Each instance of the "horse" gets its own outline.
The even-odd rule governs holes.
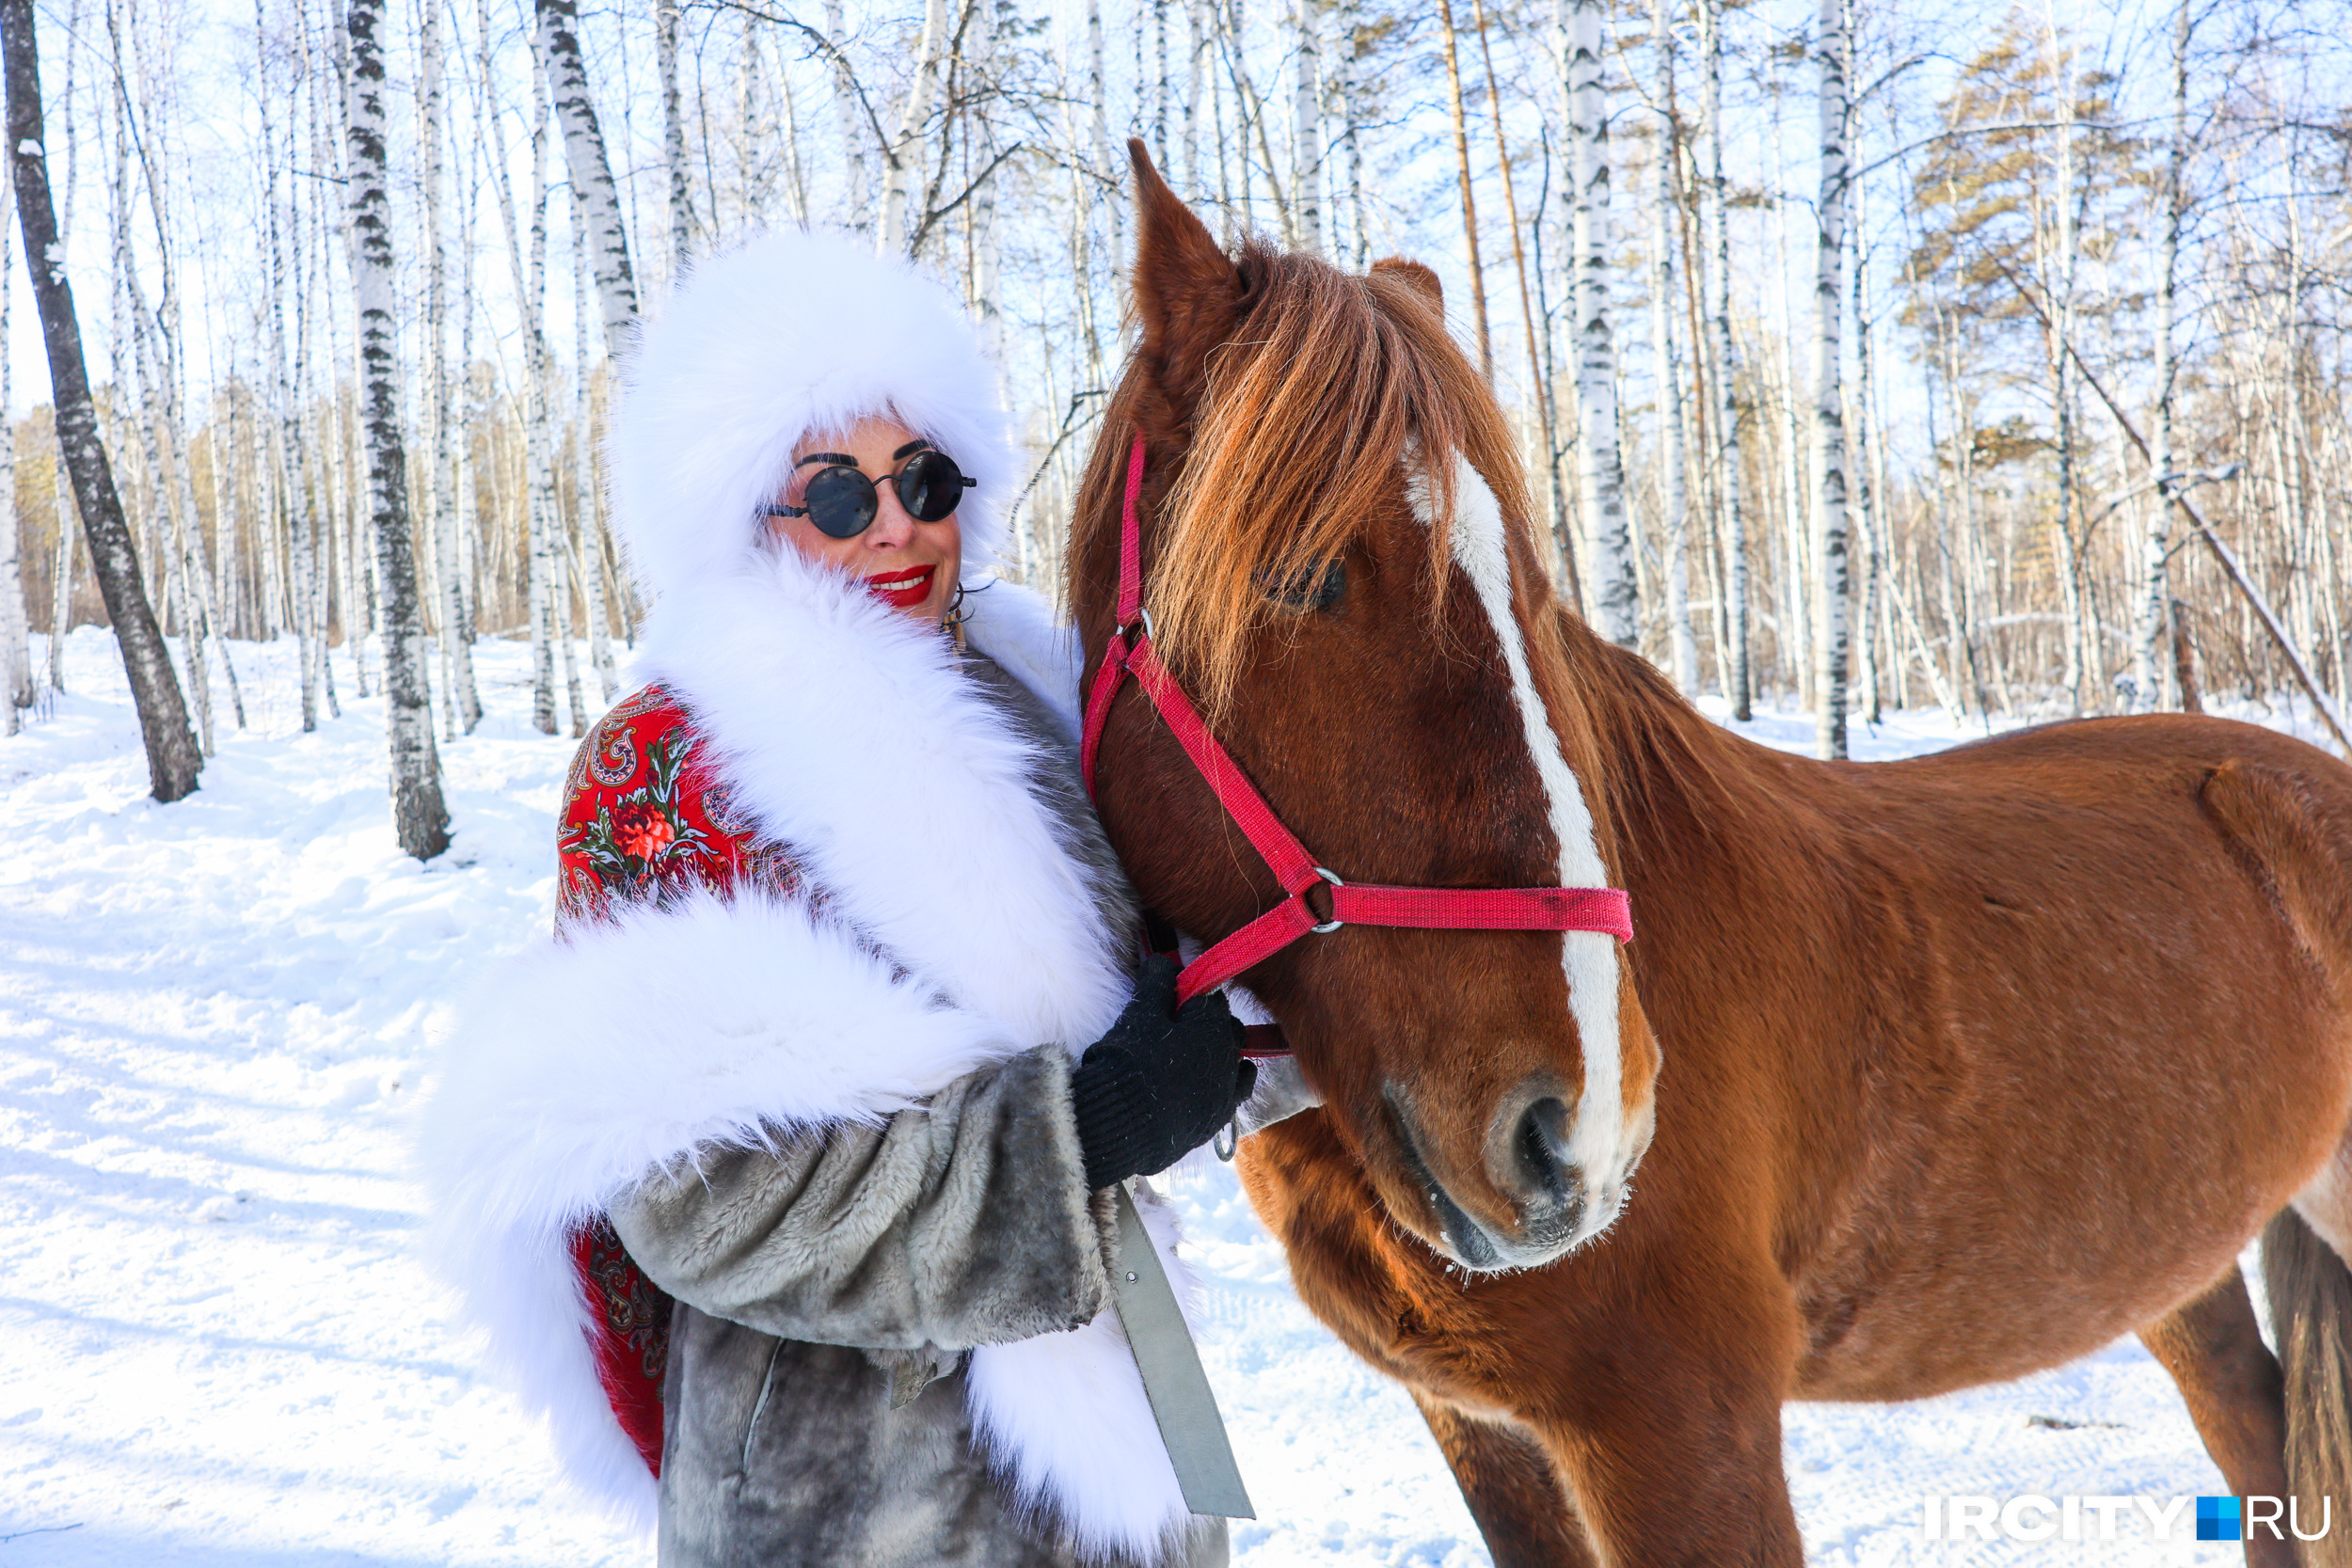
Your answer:
[[[1255,239],[1223,249],[1131,142],[1138,214],[1131,295],[1137,330],[1073,509],[1066,580],[1092,692],[1116,635],[1123,489],[1135,490],[1141,610],[1168,671],[1324,877],[1462,889],[1600,884],[1630,895],[1631,942],[1589,930],[1426,930],[1325,921],[1239,975],[1279,1023],[1320,1105],[1241,1140],[1239,1176],[1311,1312],[1418,1402],[1498,1564],[1799,1565],[1804,1552],[1781,1465],[1785,1401],[1908,1401],[2050,1368],[2136,1331],[2178,1385],[2206,1449],[2235,1493],[2295,1499],[2306,1532],[2352,1479],[2352,768],[2287,736],[2211,718],[2154,715],[2058,723],[1897,763],[1829,764],[1767,751],[1708,721],[1640,656],[1603,641],[1554,596],[1513,441],[1493,394],[1449,333],[1436,276],[1396,258],[1357,275]],[[1224,938],[1288,896],[1135,681],[1104,695],[1095,790],[1108,836],[1148,906],[1192,938]],[[2280,1354],[2265,1348],[2236,1259],[2258,1230]],[[2295,1563],[2297,1544],[2252,1532],[2249,1563]],[[2344,1520],[2313,1551],[2352,1559]]]

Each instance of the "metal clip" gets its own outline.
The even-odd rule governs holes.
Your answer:
[[[1230,1120],[1225,1128],[1219,1130],[1212,1145],[1214,1153],[1220,1162],[1231,1163],[1236,1154],[1238,1139],[1238,1117]]]

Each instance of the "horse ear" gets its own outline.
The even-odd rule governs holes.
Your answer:
[[[1160,177],[1141,138],[1127,142],[1136,183],[1137,236],[1134,276],[1135,300],[1141,325],[1141,355],[1173,405],[1186,414],[1199,396],[1208,351],[1230,336],[1246,286],[1242,274],[1200,219]]]
[[[1442,286],[1438,275],[1424,264],[1401,257],[1391,257],[1373,261],[1370,271],[1373,275],[1391,277],[1406,284],[1422,296],[1441,318],[1444,311]]]

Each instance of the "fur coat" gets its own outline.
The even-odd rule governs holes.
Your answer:
[[[963,313],[913,271],[839,241],[790,233],[702,263],[682,285],[629,362],[608,456],[617,528],[649,610],[638,673],[650,684],[581,748],[570,805],[608,776],[643,781],[567,831],[562,931],[510,962],[461,1009],[424,1123],[430,1251],[583,1485],[650,1523],[660,1498],[665,1562],[1204,1561],[1222,1559],[1222,1528],[1187,1513],[1108,1295],[1106,1206],[1085,1193],[1066,1085],[1071,1062],[1115,1020],[1130,990],[1133,911],[1073,777],[1075,647],[1032,594],[975,577],[999,541],[1014,465]],[[755,510],[782,483],[796,438],[884,411],[933,441],[980,482],[961,508],[971,656],[838,577],[767,542]],[[1147,1204],[1147,1223],[1182,1293],[1171,1214]],[[593,848],[611,875],[580,878]]]

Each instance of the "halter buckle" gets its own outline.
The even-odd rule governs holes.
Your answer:
[[[1317,877],[1334,888],[1346,886],[1343,879],[1329,869],[1318,865],[1312,868]],[[1311,926],[1310,932],[1316,934],[1327,934],[1341,928],[1346,922],[1336,917],[1335,911],[1335,918]],[[1305,897],[1303,889],[1298,895],[1303,905]]]

